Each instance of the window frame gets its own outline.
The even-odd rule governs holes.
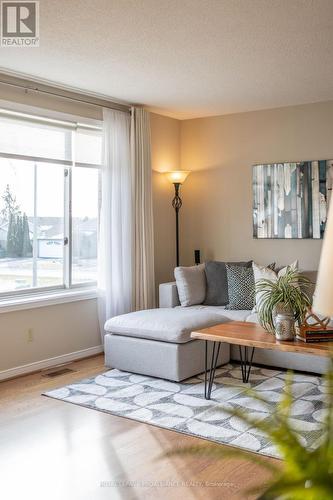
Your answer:
[[[64,160],[10,153],[0,151],[0,158],[5,158],[15,160],[31,161],[37,163],[45,163],[63,166],[64,178],[64,231],[63,254],[63,284],[44,287],[33,287],[25,289],[4,292],[0,292],[0,310],[1,308],[1,302],[8,302],[9,301],[18,302],[20,298],[24,299],[36,297],[39,301],[42,296],[50,296],[52,299],[52,292],[57,296],[62,290],[67,298],[72,290],[74,292],[83,291],[82,297],[84,297],[84,291],[88,291],[96,290],[97,286],[97,281],[90,281],[79,283],[72,283],[72,273],[73,259],[72,250],[73,244],[72,221],[72,173],[73,169],[79,167],[84,168],[95,169],[101,171],[101,164],[75,162],[75,134],[78,129],[87,129],[97,131],[102,133],[102,128],[97,120],[90,120],[83,124],[81,119],[76,122],[67,122],[71,124],[70,145],[72,153],[72,160]],[[62,122],[56,118],[27,114],[21,112],[9,111],[12,116],[17,116],[18,121],[23,120],[27,121],[44,123],[46,121],[62,128]],[[5,113],[9,110],[0,107],[0,119],[2,110]],[[37,196],[36,190],[33,196]],[[21,117],[25,114],[25,118]],[[59,121],[59,125],[55,124]],[[65,124],[63,128],[67,128]]]

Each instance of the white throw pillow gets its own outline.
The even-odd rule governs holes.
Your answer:
[[[280,269],[279,271],[275,271],[269,268],[270,267],[261,266],[253,262],[252,266],[253,268],[255,284],[262,279],[266,279],[275,282],[281,277],[285,275],[288,269],[288,268],[294,270],[298,270],[298,260],[295,260],[293,263]],[[263,292],[256,291],[255,298],[255,305],[252,311],[252,313],[258,312],[258,305],[260,302]]]
[[[204,302],[206,294],[206,285],[205,268],[204,264],[188,267],[176,267],[174,271],[178,292],[180,302],[182,307],[201,304]]]

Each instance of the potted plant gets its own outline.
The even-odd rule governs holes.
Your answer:
[[[232,409],[221,406],[222,411],[239,419],[251,427],[259,429],[277,448],[283,461],[282,467],[276,466],[259,455],[229,446],[203,445],[182,448],[171,451],[166,455],[183,454],[209,456],[215,459],[222,459],[238,457],[254,462],[271,471],[272,479],[268,486],[260,485],[249,493],[258,493],[261,500],[333,500],[333,358],[331,354],[329,370],[325,376],[325,414],[318,430],[319,440],[316,448],[309,450],[300,438],[291,421],[293,403],[292,382],[292,375],[289,371],[283,394],[269,418],[253,417],[241,409]],[[270,405],[270,401],[252,390],[248,390],[247,394],[262,404]],[[265,487],[266,491],[262,493]]]
[[[308,291],[314,285],[309,279],[295,270],[288,268],[284,276],[278,277],[276,281],[265,279],[259,280],[256,284],[257,301],[258,317],[260,323],[267,331],[275,333],[278,339],[283,340],[289,340],[294,338],[294,326],[295,322],[302,323],[305,317],[307,310],[311,305],[311,300]]]

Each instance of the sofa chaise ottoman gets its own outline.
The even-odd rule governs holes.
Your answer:
[[[201,310],[194,310],[190,308],[175,308],[171,307],[139,311],[115,317],[107,321],[105,325],[105,365],[111,367],[139,374],[147,375],[174,381],[181,381],[203,372],[205,368],[205,346],[203,341],[190,339],[190,335],[193,330],[216,325],[228,319],[213,311]],[[224,344],[219,357],[219,365],[226,363],[230,360],[230,352],[229,345]],[[207,354],[210,355],[211,345]]]

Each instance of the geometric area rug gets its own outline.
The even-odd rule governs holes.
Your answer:
[[[223,408],[239,408],[244,410],[250,415],[266,419],[281,397],[287,372],[253,365],[249,384],[243,384],[239,365],[230,363],[217,369],[210,401],[204,400],[204,374],[197,376],[180,383],[124,372],[114,369],[97,376],[47,392],[43,395],[63,401],[190,435],[256,452],[263,455],[279,457],[278,452],[260,431],[249,427],[238,419],[223,412]],[[320,440],[320,425],[325,415],[323,379],[319,376],[295,372],[293,376],[293,395],[294,402],[291,414],[291,423],[299,435],[299,439],[309,448],[314,448]],[[269,400],[269,405],[262,404],[247,395],[246,390],[250,387]]]

